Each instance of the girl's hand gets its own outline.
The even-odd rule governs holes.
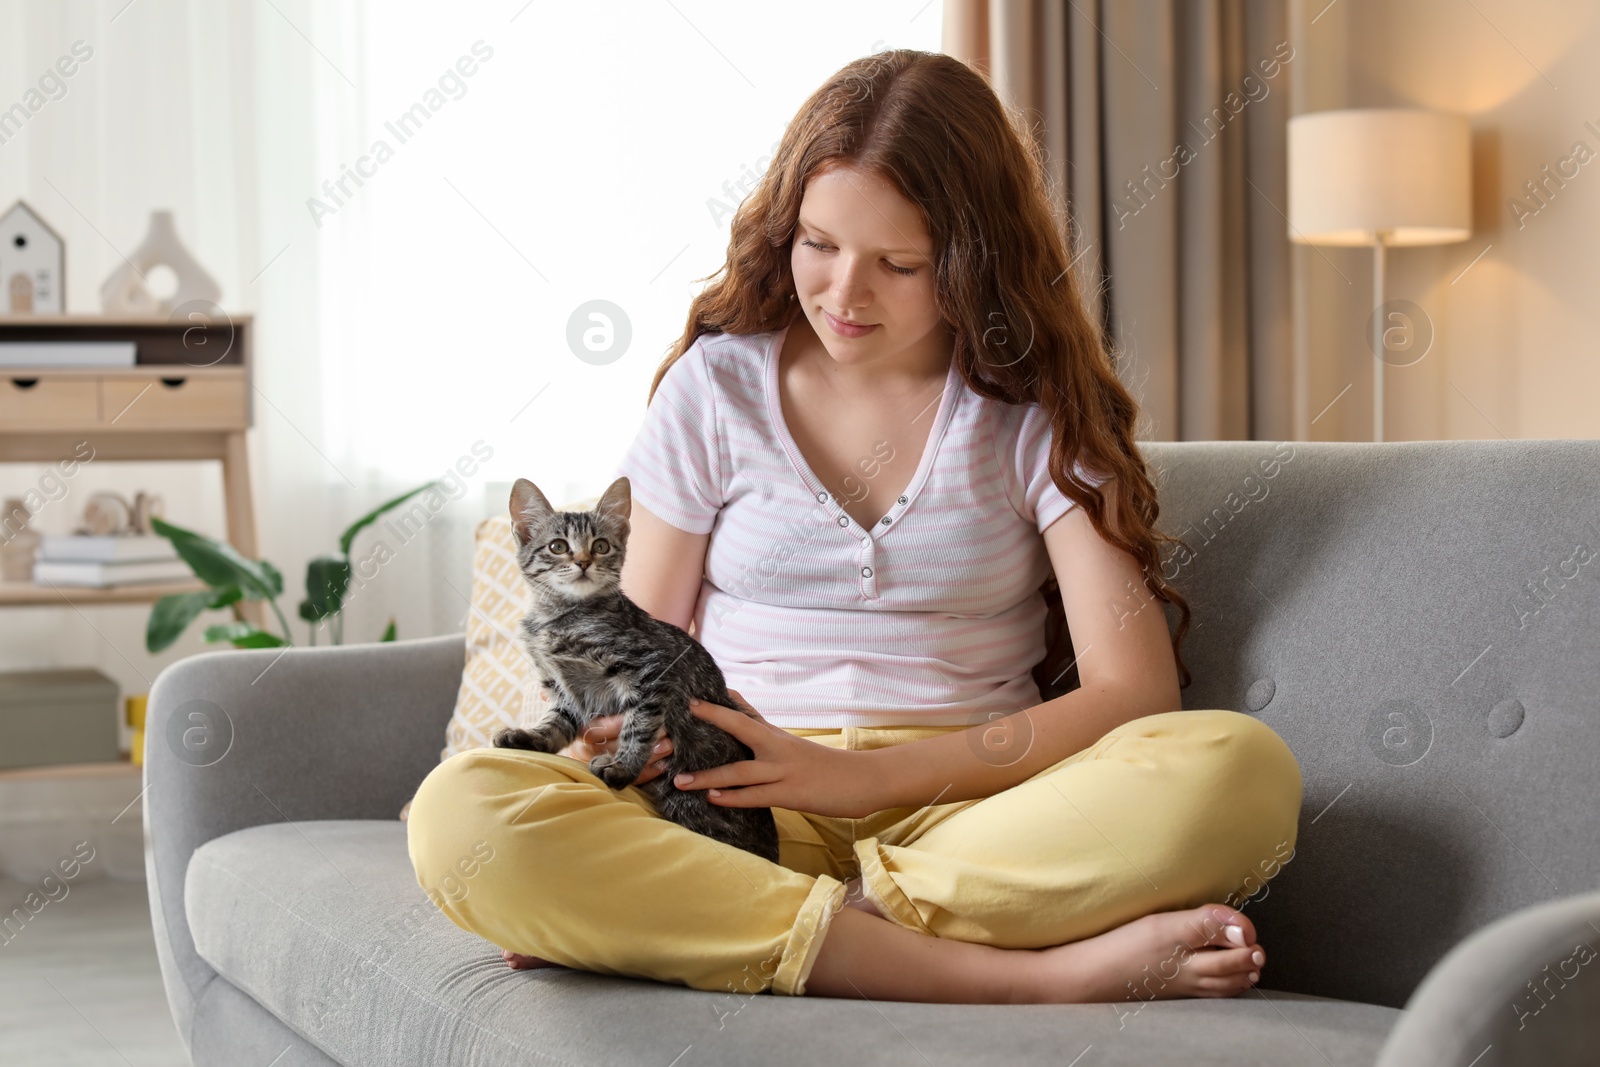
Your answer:
[[[829,816],[859,818],[879,810],[870,775],[862,760],[870,753],[835,749],[798,737],[768,723],[739,693],[729,690],[745,709],[738,710],[691,699],[690,713],[726,731],[751,749],[754,758],[677,776],[673,784],[684,790],[707,789],[712,804],[729,807],[779,807]]]
[[[581,736],[557,753],[581,761],[586,765],[603,752],[614,753],[624,721],[622,713],[596,718],[586,728]],[[673,751],[672,741],[666,736],[664,725],[658,732],[656,741],[652,749],[650,760],[632,784],[639,785],[661,776],[664,772],[663,759]]]

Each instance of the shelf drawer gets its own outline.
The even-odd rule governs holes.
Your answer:
[[[8,429],[78,429],[95,427],[99,420],[99,393],[97,380],[85,377],[18,374],[0,375],[0,425]]]
[[[247,384],[243,376],[177,376],[163,378],[106,376],[100,379],[101,398],[101,426],[123,430],[243,429],[248,426],[248,403]]]

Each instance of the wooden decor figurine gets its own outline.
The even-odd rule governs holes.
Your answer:
[[[152,211],[149,231],[143,241],[112,274],[101,288],[102,311],[108,315],[166,315],[185,303],[200,301],[216,306],[222,294],[219,285],[199,264],[178,238],[171,211]],[[176,289],[168,298],[161,299],[152,294],[145,283],[145,278],[156,266],[167,266],[177,275]]]
[[[82,521],[74,533],[90,536],[139,535],[153,536],[151,518],[165,515],[162,497],[142,491],[136,493],[134,500],[130,503],[127,498],[113,491],[98,491],[91,494],[85,506]]]
[[[132,525],[132,514],[130,505],[120,494],[110,491],[100,491],[92,494],[86,503],[81,524],[74,532],[85,536],[105,536],[127,533]]]
[[[21,498],[7,498],[0,510],[0,582],[23,583],[31,581],[33,564],[41,537],[29,525],[32,515]]]
[[[23,201],[19,200],[0,217],[0,312],[16,315],[64,313],[64,241]]]

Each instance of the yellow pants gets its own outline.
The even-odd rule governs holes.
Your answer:
[[[1150,913],[1218,903],[1241,907],[1293,856],[1303,783],[1291,750],[1267,725],[1232,710],[1193,710],[1139,717],[1013,787],[987,798],[884,810],[857,820],[774,808],[780,843],[779,865],[690,831],[661,817],[637,786],[615,792],[571,757],[492,748],[463,751],[434,768],[413,798],[408,824],[409,852],[421,887],[452,922],[499,947],[588,971],[660,980],[713,991],[801,995],[831,919],[844,902],[844,880],[861,877],[863,893],[888,919],[924,934],[1009,948],[1040,948],[1090,937]],[[791,730],[833,748],[869,749],[915,741],[967,726]]]

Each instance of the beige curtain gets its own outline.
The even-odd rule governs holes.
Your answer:
[[[1294,424],[1286,197],[1286,132],[1292,52],[1284,0],[945,0],[942,49],[983,72],[1046,150],[1059,211],[1070,219],[1077,268],[1114,340],[1118,372],[1144,409],[1139,436],[1146,440],[1291,439]]]

